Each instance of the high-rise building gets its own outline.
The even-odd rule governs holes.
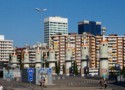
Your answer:
[[[90,33],[94,35],[101,35],[101,22],[87,21],[82,21],[78,22],[78,34],[82,34],[84,32]]]
[[[64,18],[56,16],[54,17],[49,17],[44,19],[44,42],[48,44],[49,44],[49,40],[51,35],[60,34],[64,35],[62,34],[68,34],[68,19],[66,18]]]
[[[4,35],[0,35],[0,62],[8,62],[10,58],[8,57],[12,54],[13,50],[13,40],[5,40]]]

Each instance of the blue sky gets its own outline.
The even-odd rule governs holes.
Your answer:
[[[35,8],[45,8],[49,9],[41,16],[43,16],[42,19],[46,17],[53,16],[59,16],[68,18],[69,22],[69,32],[77,32],[78,29],[76,28],[78,27],[77,22],[83,20],[98,21],[102,22],[102,26],[105,26],[107,29],[107,35],[110,34],[115,34],[124,35],[125,33],[125,0],[0,0],[0,34],[5,35],[5,39],[12,40],[14,40],[14,46],[16,46],[20,47],[26,45],[24,44],[28,44],[32,45],[38,42],[44,41],[43,40],[43,27],[41,31],[41,28],[40,13],[36,11],[35,12]]]

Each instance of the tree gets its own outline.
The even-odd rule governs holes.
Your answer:
[[[78,69],[76,61],[74,61],[74,74],[77,75],[78,75]]]
[[[46,60],[45,65],[47,67],[49,67],[49,64]]]
[[[116,74],[117,73],[112,72],[115,70],[115,66],[111,66],[110,68],[109,66],[110,72],[111,77],[112,76]]]
[[[63,72],[65,75],[65,65],[63,63]]]
[[[123,75],[124,79],[125,77],[125,66],[122,71],[121,69],[121,73],[119,74]]]
[[[60,72],[60,64],[56,62],[56,73],[59,74]]]

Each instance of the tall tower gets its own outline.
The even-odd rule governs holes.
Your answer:
[[[49,51],[49,58],[48,59],[49,67],[52,68],[52,74],[55,75],[56,74],[56,70],[55,72],[56,68],[56,67],[55,63],[56,65],[55,53],[54,48],[53,50],[53,45],[51,45]]]
[[[102,33],[103,37],[100,45],[100,76],[104,78],[108,78],[108,43],[105,37],[106,28],[104,27],[102,27]]]
[[[49,17],[44,19],[44,42],[48,44],[49,44],[49,38],[52,36],[50,35],[54,35],[58,33],[64,34],[68,34],[68,19],[66,18],[64,18],[56,16],[54,17]]]
[[[15,52],[15,48],[13,51],[13,54],[11,56],[11,61],[12,67],[16,67],[19,62],[17,60],[17,56]]]
[[[29,68],[29,62],[30,64],[29,57],[29,53],[27,47],[27,45],[24,53],[24,68]]]
[[[41,61],[42,57],[41,52],[39,48],[39,42],[37,46],[36,57],[36,61],[35,68],[41,68],[42,66],[41,65]]]
[[[81,72],[82,76],[85,76],[87,73],[88,68],[89,54],[89,45],[86,43],[87,33],[84,32],[83,35],[84,43],[82,44],[81,53],[82,51],[81,60]]]
[[[70,37],[67,37],[67,43],[66,56],[66,72],[67,76],[69,76],[72,64],[72,58],[71,60],[72,56],[72,50],[70,44]]]

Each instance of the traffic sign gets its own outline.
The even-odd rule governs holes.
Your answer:
[[[52,72],[52,68],[41,68],[39,71],[39,73],[47,74],[51,74]]]
[[[34,69],[32,68],[30,68],[27,70],[28,74],[28,81],[31,81],[29,82],[33,81],[33,77]]]
[[[31,74],[34,73],[34,69],[32,68],[30,68],[26,71]]]
[[[33,75],[28,75],[28,81],[33,81]]]
[[[5,76],[7,78],[12,78],[12,73],[6,73]]]
[[[50,74],[52,73],[52,69],[50,68],[48,68],[47,73]]]
[[[102,75],[103,78],[106,78],[106,74],[104,72]]]

